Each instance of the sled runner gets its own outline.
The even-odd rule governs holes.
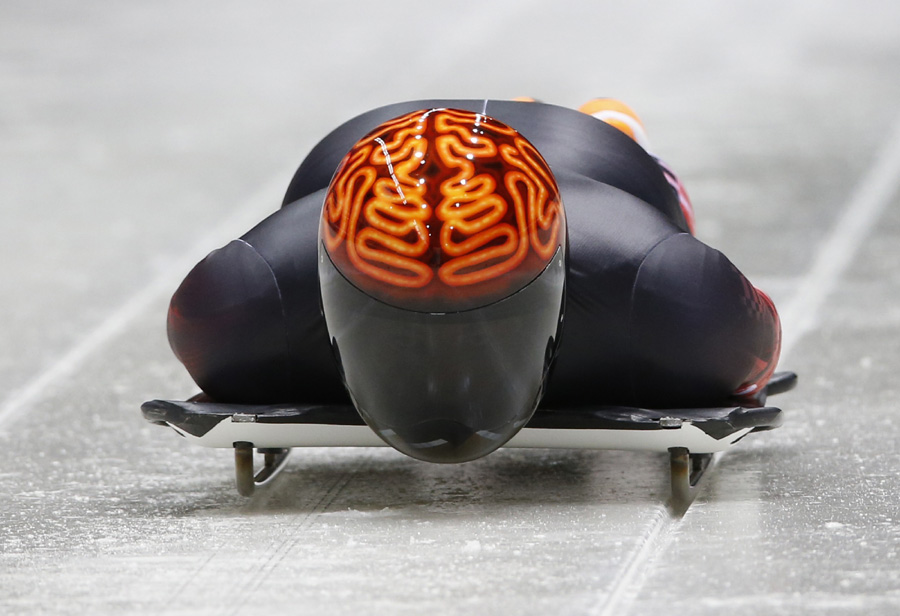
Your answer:
[[[504,447],[535,448],[607,449],[668,452],[670,456],[673,503],[689,502],[691,489],[698,481],[714,453],[726,450],[750,433],[777,428],[782,422],[782,409],[765,405],[766,397],[793,389],[797,380],[796,374],[789,372],[776,373],[755,401],[756,406],[734,405],[708,408],[652,409],[615,406],[603,406],[566,409],[538,409],[526,426]],[[153,423],[170,427],[193,443],[213,448],[235,448],[237,489],[241,495],[250,496],[257,485],[265,484],[282,469],[291,447],[352,447],[387,446],[365,423],[352,405],[309,405],[297,404],[255,405],[218,403],[201,394],[187,401],[152,400],[142,404],[143,417]],[[264,467],[254,475],[253,449],[264,456]]]

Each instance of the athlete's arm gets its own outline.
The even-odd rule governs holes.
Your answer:
[[[240,238],[211,253],[190,272],[172,298],[168,319],[169,342],[200,388],[220,402],[268,403],[299,401],[311,403],[346,402],[347,396],[340,379],[320,309],[317,267],[317,231],[324,195],[323,191],[308,196],[268,217]]]
[[[677,234],[656,245],[643,260],[634,282],[629,329],[633,349],[632,384],[640,403],[645,405],[718,404],[730,396],[751,396],[765,385],[774,370],[780,349],[780,323],[773,304],[766,295],[757,290],[725,256],[687,234]]]

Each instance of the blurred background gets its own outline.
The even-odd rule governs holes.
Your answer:
[[[0,6],[0,439],[0,613],[228,613],[282,609],[315,613],[641,613],[662,607],[695,613],[897,613],[900,609],[896,375],[900,338],[900,153],[900,4],[889,0],[583,3],[519,1],[434,3],[296,2],[3,2]],[[694,201],[700,238],[721,250],[782,308],[787,343],[781,367],[801,373],[801,388],[772,402],[785,408],[789,423],[722,456],[683,520],[667,513],[667,460],[656,455],[621,452],[502,451],[482,461],[436,468],[381,449],[297,451],[282,477],[248,502],[234,495],[230,452],[194,449],[140,419],[139,404],[147,398],[186,398],[196,389],[167,348],[164,320],[167,300],[191,265],[277,208],[294,170],[314,143],[348,118],[382,104],[417,98],[512,98],[518,95],[573,107],[599,95],[624,99],[641,114],[657,153],[679,171]]]

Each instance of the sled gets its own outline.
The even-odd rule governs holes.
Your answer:
[[[767,397],[793,389],[798,378],[793,372],[778,372],[752,401],[742,400],[721,407],[666,409],[654,409],[618,406],[601,406],[560,409],[539,408],[528,423],[503,447],[512,448],[553,448],[630,450],[669,453],[673,508],[677,510],[690,503],[693,489],[706,469],[714,453],[725,451],[750,433],[777,428],[783,421],[781,409],[765,405]],[[388,446],[363,421],[352,405],[320,405],[286,404],[263,405],[218,403],[201,393],[186,401],[152,400],[141,405],[143,416],[152,423],[170,427],[183,437],[200,446],[234,449],[237,489],[242,496],[251,496],[256,487],[269,482],[283,467],[292,447],[359,447]],[[253,457],[254,449],[265,458],[262,469],[255,473]]]

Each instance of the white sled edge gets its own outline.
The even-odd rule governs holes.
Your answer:
[[[658,429],[574,429],[524,428],[503,447],[511,448],[600,449],[667,452],[672,447],[683,447],[694,453],[713,453],[726,450],[753,429],[741,429],[721,439],[714,438],[689,422],[684,422],[678,427]],[[257,448],[334,447],[379,447],[388,445],[367,426],[349,425],[270,423],[244,422],[226,418],[202,436],[194,436],[169,423],[173,429],[194,444],[214,448],[233,448],[235,443],[250,443]]]

